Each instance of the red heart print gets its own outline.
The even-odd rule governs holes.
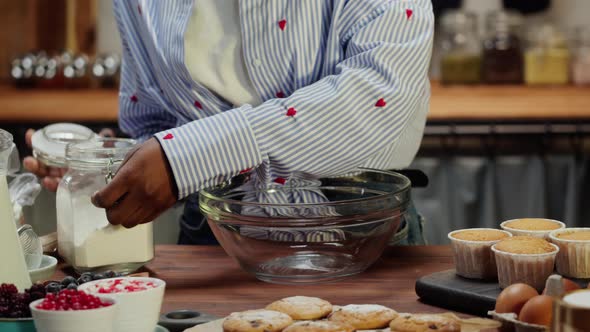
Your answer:
[[[162,138],[165,140],[169,140],[174,138],[173,134],[169,133],[167,134]]]
[[[406,13],[407,19],[410,19],[411,18],[413,14],[413,10],[411,9],[406,9]]]
[[[279,98],[285,98],[285,95],[283,91],[279,91],[276,93],[276,97]]]
[[[387,103],[386,102],[382,97],[381,99],[380,99],[376,102],[375,107],[385,107]]]
[[[286,116],[290,117],[294,117],[295,116],[297,112],[295,108],[292,107],[287,110]]]
[[[202,104],[198,101],[195,100],[194,102],[194,106],[198,108],[198,109],[202,109]]]
[[[249,172],[253,169],[252,168],[249,168],[245,169],[239,172],[239,174],[244,174]]]
[[[138,97],[136,95],[132,95],[130,98],[131,101],[135,103],[138,101]]]
[[[286,26],[287,22],[285,19],[283,19],[279,21],[278,24],[279,28],[282,30],[284,30]]]
[[[273,181],[276,183],[283,185],[286,183],[286,179],[285,179],[281,177],[277,178]]]

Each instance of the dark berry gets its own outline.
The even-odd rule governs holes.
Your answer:
[[[62,286],[61,284],[56,282],[51,282],[53,283],[49,283],[46,287],[46,292],[49,293],[57,293],[61,291],[62,290]]]
[[[105,276],[102,274],[98,273],[93,275],[93,280],[96,280],[105,279]]]
[[[34,301],[45,297],[45,291],[41,292],[32,292],[30,293],[31,301]]]
[[[68,285],[67,288],[68,289],[73,290],[77,290],[78,284],[76,283],[72,283]]]
[[[76,281],[76,279],[75,278],[71,276],[66,276],[61,282],[61,284],[65,287],[72,283],[75,283]]]
[[[113,271],[106,271],[104,274],[105,278],[112,278],[116,277],[116,273]]]
[[[92,276],[87,274],[83,274],[77,279],[77,283],[80,285],[89,282],[93,280]]]

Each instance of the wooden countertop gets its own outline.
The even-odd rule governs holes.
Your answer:
[[[364,273],[339,282],[316,285],[290,286],[271,284],[260,281],[244,271],[218,246],[191,246],[161,245],[156,247],[156,258],[145,267],[150,275],[167,281],[167,288],[162,311],[167,312],[180,309],[192,309],[223,317],[231,312],[263,307],[270,302],[287,296],[302,295],[322,297],[335,304],[368,303],[376,303],[388,306],[400,312],[445,312],[449,311],[420,303],[414,290],[416,278],[453,267],[451,247],[443,246],[401,247],[388,248],[380,260]],[[59,271],[55,278],[62,278],[65,272]]]
[[[459,86],[445,87],[433,82],[431,105],[431,110],[428,117],[430,121],[447,121],[510,120],[590,120],[590,87],[575,87],[571,86],[555,87],[499,86]],[[116,90],[19,90],[9,87],[0,87],[0,122],[16,122],[31,123],[64,121],[79,122],[116,122],[118,107]]]

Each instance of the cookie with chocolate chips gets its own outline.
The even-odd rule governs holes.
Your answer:
[[[405,314],[399,316],[390,323],[390,328],[392,332],[461,332],[461,326],[460,322],[453,318],[430,314]]]
[[[286,328],[283,332],[354,332],[355,330],[353,327],[344,323],[329,321],[323,320],[325,321],[303,321],[295,323]]]
[[[250,311],[239,312],[230,314],[223,322],[223,332],[279,332],[284,330],[287,326],[291,325],[293,321],[291,317],[283,313],[270,310],[248,310]]]
[[[276,301],[268,305],[266,309],[282,312],[290,316],[295,320],[315,320],[323,318],[332,312],[332,305],[328,302],[320,298],[303,296],[293,296]]]

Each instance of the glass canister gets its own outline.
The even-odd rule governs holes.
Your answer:
[[[529,31],[528,36],[527,48],[524,55],[525,63],[525,83],[531,85],[561,85],[569,83],[570,61],[570,53],[565,36],[553,25],[546,24],[541,26],[535,26]]]
[[[441,80],[443,84],[475,84],[481,82],[481,44],[477,32],[477,18],[475,14],[463,11],[455,11],[447,11],[442,18],[442,30],[441,49],[442,53],[441,58]]]
[[[488,14],[486,20],[486,37],[483,43],[482,76],[484,82],[491,84],[520,84],[523,80],[523,56],[521,39],[519,35],[519,31],[522,25],[522,19],[521,15],[515,12],[503,11],[498,11]]]
[[[590,85],[590,28],[586,27],[579,27],[575,32],[572,50],[572,66],[571,70],[572,74],[572,81],[578,85]]]
[[[109,270],[125,274],[135,271],[153,258],[154,253],[152,224],[148,223],[129,229],[119,226],[111,225],[107,220],[105,210],[97,208],[91,203],[91,195],[105,186],[127,154],[136,144],[134,140],[105,138],[98,138],[90,141],[67,145],[66,156],[68,163],[68,171],[60,183],[57,194],[58,248],[60,255],[78,272],[102,272]]]

